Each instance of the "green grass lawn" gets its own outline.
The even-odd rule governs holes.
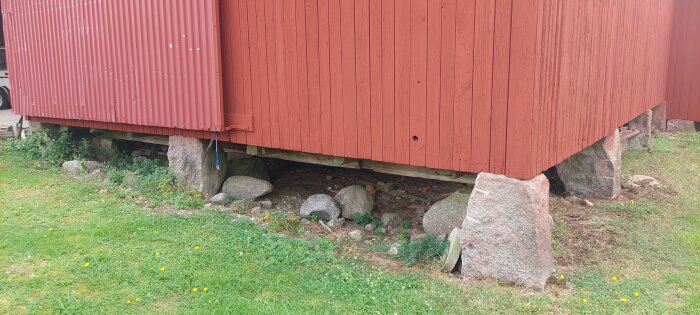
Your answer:
[[[606,208],[605,211],[627,211],[627,219],[614,221],[614,228],[623,232],[618,248],[602,253],[605,257],[596,265],[566,267],[565,277],[539,294],[487,281],[459,280],[440,275],[426,267],[396,272],[377,267],[363,260],[338,254],[340,245],[323,238],[310,241],[292,238],[268,232],[249,221],[234,221],[229,213],[203,209],[188,217],[155,213],[116,187],[100,192],[106,184],[85,180],[71,180],[55,167],[22,157],[0,142],[0,313],[261,313],[379,313],[383,314],[434,313],[446,314],[459,313],[696,313],[700,311],[700,134],[655,137],[652,152],[632,152],[624,158],[625,174],[640,173],[659,177],[671,193],[647,196],[638,203]]]

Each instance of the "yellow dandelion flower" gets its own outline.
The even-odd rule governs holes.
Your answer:
[[[90,263],[89,262],[85,262],[83,265],[83,267],[89,267]]]
[[[207,286],[206,288],[205,286],[202,290],[203,292],[207,292],[208,290]]]
[[[137,296],[134,300],[135,302],[139,302],[140,300],[139,296],[138,298]]]
[[[620,302],[625,303],[627,302],[627,299],[625,297],[621,297],[620,300]]]
[[[197,251],[201,250],[200,249],[200,246],[196,245],[198,246],[194,246],[194,250]]]
[[[160,253],[159,252],[155,252],[155,256],[158,257],[160,256]]]
[[[53,232],[54,230],[55,229],[51,227],[49,228],[48,229],[49,232]]]
[[[162,267],[159,269],[161,273],[162,272],[163,272],[167,269],[164,267]]]
[[[636,291],[634,293],[635,297],[639,297],[640,296],[640,292]]]
[[[131,300],[127,300],[126,303],[127,304],[132,304],[132,301]]]
[[[617,281],[618,280],[617,276],[612,276],[611,279],[613,281]]]
[[[560,276],[559,274],[559,279],[564,279],[567,277],[565,275],[561,274]]]
[[[195,286],[193,289],[192,287],[192,292],[197,292],[198,290],[197,286],[196,288]]]
[[[581,302],[585,304],[586,303],[588,303],[587,299],[582,299]]]

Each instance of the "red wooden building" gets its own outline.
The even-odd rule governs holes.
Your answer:
[[[520,178],[532,177],[590,145],[647,110],[669,99],[673,118],[697,103],[698,92],[676,107],[679,75],[685,83],[690,69],[684,63],[699,64],[697,41],[683,39],[698,35],[697,19],[686,22],[684,5],[700,11],[700,3],[688,0],[584,0],[572,1],[528,0],[119,0],[86,1],[2,0],[15,111],[40,122],[144,133],[211,138],[247,145],[472,173],[489,172]]]

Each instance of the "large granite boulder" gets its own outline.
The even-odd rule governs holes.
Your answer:
[[[169,136],[169,145],[167,154],[170,168],[180,180],[183,183],[207,196],[212,196],[218,193],[223,181],[226,177],[226,162],[219,163],[219,169],[216,168],[216,154],[213,147],[207,152],[208,143],[198,139],[179,136]]]
[[[342,216],[347,219],[354,220],[356,215],[368,215],[371,213],[374,206],[374,200],[371,194],[362,186],[358,185],[354,185],[341,189],[334,198],[340,205],[342,210]]]
[[[620,134],[617,129],[613,134],[601,140],[557,165],[557,171],[568,192],[575,195],[584,197],[587,196],[608,198],[612,198],[618,195],[621,190],[620,174],[621,170],[621,155]]]
[[[246,176],[234,176],[227,178],[223,185],[222,192],[226,193],[235,199],[244,200],[242,199],[252,200],[272,192],[273,188],[272,184],[264,180]]]
[[[551,247],[551,234],[549,222],[549,182],[543,174],[529,180],[518,180],[499,175],[480,173],[469,201],[468,213],[462,225],[462,275],[474,277],[487,277],[518,284],[527,288],[539,290],[543,289],[554,268],[554,260]]]
[[[695,122],[686,120],[681,120],[675,119],[673,120],[668,120],[667,125],[667,129],[668,131],[679,132],[693,132],[697,131]]]
[[[429,235],[438,236],[448,235],[452,232],[454,228],[460,228],[467,214],[468,203],[471,191],[467,187],[453,193],[446,198],[432,205],[423,217],[422,223],[424,231]]]
[[[100,169],[100,163],[96,161],[87,160],[83,161],[79,160],[73,160],[71,161],[67,161],[62,164],[62,168],[68,173],[72,175],[86,175],[91,173],[99,169]]]
[[[633,120],[629,122],[629,127],[639,130],[639,134],[633,137],[628,140],[628,148],[635,150],[644,148],[649,147],[652,133],[652,117],[653,115],[652,110],[648,110]]]

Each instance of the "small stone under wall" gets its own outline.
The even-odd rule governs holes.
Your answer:
[[[612,134],[557,165],[557,172],[568,192],[575,195],[583,197],[589,197],[614,198],[621,192],[621,160],[622,150],[620,142],[620,132],[616,129]]]
[[[673,119],[672,120],[668,120],[667,125],[667,129],[668,131],[679,132],[695,132],[697,131],[696,124],[695,122],[687,120],[683,120]]]
[[[633,120],[629,122],[629,128],[635,129],[639,131],[639,133],[627,140],[627,148],[635,150],[641,149],[649,147],[651,139],[652,133],[653,110],[647,110],[639,116]]]
[[[463,275],[473,277],[486,277],[517,284],[530,289],[541,290],[552,273],[555,264],[551,246],[551,233],[549,209],[549,182],[545,176],[541,175],[529,180],[519,180],[500,175],[481,173],[477,177],[475,186],[469,200],[467,215],[462,225],[462,266],[461,270]]]
[[[667,107],[666,103],[662,103],[651,109],[652,111],[652,119],[651,123],[653,131],[666,131],[667,127]]]
[[[183,183],[196,190],[200,191],[206,196],[212,196],[218,193],[226,177],[227,169],[226,157],[222,150],[219,153],[219,169],[216,168],[216,153],[213,145],[207,152],[208,143],[199,139],[179,136],[170,136],[169,139],[168,155],[169,167]]]

